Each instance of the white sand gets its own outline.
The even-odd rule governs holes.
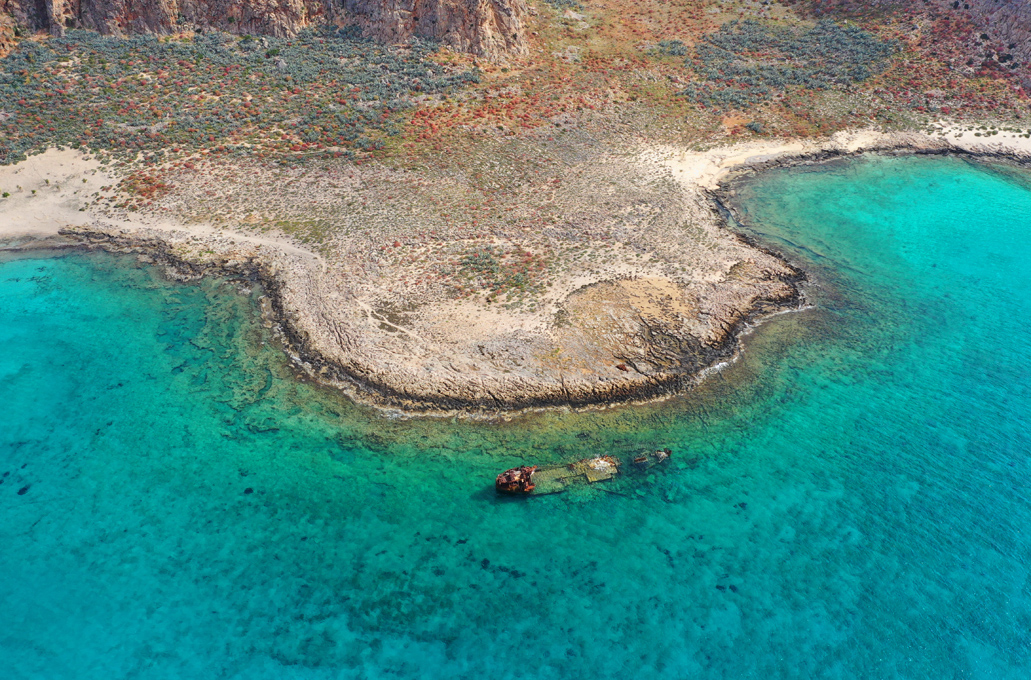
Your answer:
[[[715,189],[728,174],[752,165],[780,159],[784,160],[825,151],[857,152],[862,150],[907,149],[934,149],[951,148],[962,151],[1003,153],[1031,157],[1031,140],[1011,133],[1003,133],[990,137],[975,137],[971,131],[963,132],[963,126],[944,126],[935,134],[913,133],[886,133],[870,129],[840,132],[828,138],[805,140],[784,139],[743,143],[701,152],[693,152],[671,147],[658,147],[647,152],[651,156],[657,156],[673,173],[676,179],[688,189]]]
[[[5,192],[11,194],[6,198],[0,198],[0,238],[31,236],[43,237],[56,235],[59,229],[68,226],[88,225],[93,219],[87,211],[80,211],[99,188],[113,182],[99,163],[77,151],[52,149],[12,166],[0,166],[0,193]]]
[[[948,124],[943,123],[938,134],[952,145],[970,151],[986,151],[1008,153],[1031,156],[1031,139],[1022,135],[1010,132],[1000,132],[989,137],[981,136],[976,136],[977,131],[983,133],[974,126],[968,126]]]
[[[0,166],[0,194],[9,192],[8,198],[0,198],[0,241],[24,238],[44,238],[58,235],[59,230],[68,227],[101,226],[127,230],[152,229],[181,234],[185,231],[194,236],[227,239],[259,249],[272,248],[303,257],[324,270],[326,266],[321,257],[286,240],[240,233],[203,224],[186,225],[167,219],[141,216],[122,219],[98,216],[87,206],[101,187],[115,184],[118,180],[95,159],[79,151],[51,149],[12,166]]]

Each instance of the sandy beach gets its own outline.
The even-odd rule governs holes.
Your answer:
[[[752,142],[699,152],[693,152],[664,148],[656,151],[679,182],[687,189],[715,190],[727,176],[736,171],[774,162],[789,162],[793,159],[829,152],[845,154],[861,153],[866,151],[909,150],[955,151],[977,154],[996,154],[1011,155],[1018,158],[1031,157],[1031,138],[1007,132],[988,137],[975,136],[971,126],[943,124],[937,134],[885,132],[874,130],[843,131],[825,139]]]

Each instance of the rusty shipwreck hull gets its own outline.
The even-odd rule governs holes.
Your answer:
[[[561,492],[578,485],[591,484],[612,479],[619,475],[624,463],[613,456],[605,455],[579,460],[565,465],[521,466],[507,470],[499,474],[495,481],[495,489],[499,494],[510,495],[542,495]],[[647,470],[668,460],[672,453],[670,449],[660,449],[653,452],[637,455],[629,459],[634,470],[640,471]]]

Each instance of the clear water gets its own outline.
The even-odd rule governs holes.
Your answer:
[[[1031,176],[1023,171],[980,167],[948,158],[871,158],[764,174],[738,186],[738,199],[752,229],[813,271],[815,309],[774,319],[749,337],[743,359],[690,395],[652,406],[530,416],[505,424],[386,419],[294,378],[256,315],[255,295],[229,282],[172,285],[130,258],[101,255],[23,256],[0,262],[0,658],[3,678],[374,678],[385,677],[886,678],[1031,678],[1031,327]],[[521,500],[497,499],[490,488],[495,472],[520,462],[569,460],[602,450],[625,454],[661,443],[677,450],[669,469],[580,493]]]

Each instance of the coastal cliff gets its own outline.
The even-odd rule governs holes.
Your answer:
[[[367,36],[392,44],[414,38],[439,40],[458,50],[494,59],[527,52],[522,21],[526,13],[524,0],[246,0],[239,2],[228,0],[54,0],[0,0],[0,12],[9,15],[21,26],[60,34],[67,28],[83,28],[114,35],[141,33],[167,34],[190,29],[213,29],[240,34],[290,36],[307,27],[327,24],[360,26]]]

